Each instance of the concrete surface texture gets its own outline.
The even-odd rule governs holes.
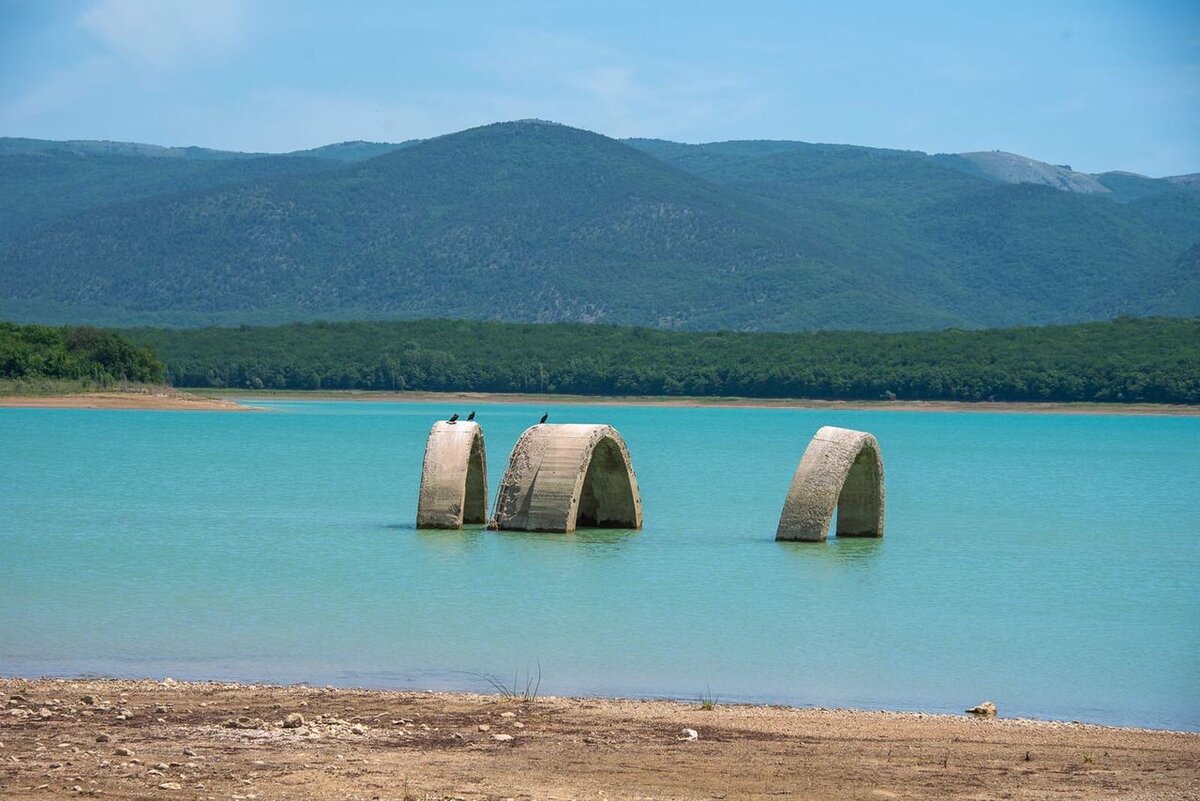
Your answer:
[[[882,458],[876,439],[869,433],[829,426],[818,430],[806,449],[792,479],[777,529],[776,540],[825,541],[836,508],[837,514],[836,534],[840,537],[882,537],[884,532],[884,475]]]
[[[639,490],[629,454],[621,435],[612,426],[592,424],[539,424],[528,429],[522,434],[512,452],[497,498],[493,526],[499,529],[556,532],[569,532],[582,527],[638,529],[643,525]]]
[[[460,420],[456,422],[440,421],[434,424],[428,437],[422,470],[416,523],[418,528],[458,529],[465,523],[485,523],[487,512],[487,483],[484,439],[481,427],[474,422]]]

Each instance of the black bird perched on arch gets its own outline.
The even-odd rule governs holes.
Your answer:
[[[476,413],[473,409],[468,415],[466,419],[468,421],[473,421]]]
[[[459,416],[458,413],[454,413],[449,419],[448,422],[450,423],[454,423],[458,420]]]
[[[539,424],[545,424],[548,418],[548,413],[547,413],[543,415],[539,421]]]

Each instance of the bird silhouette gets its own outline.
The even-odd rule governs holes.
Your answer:
[[[453,424],[457,421],[459,417],[458,413],[454,413],[449,419],[448,422]]]
[[[539,421],[539,424],[545,424],[548,418],[548,413],[547,413],[543,415]]]
[[[469,416],[465,419],[468,421],[473,421],[475,417],[476,412],[473,410],[467,415]]]

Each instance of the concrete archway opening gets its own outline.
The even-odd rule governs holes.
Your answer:
[[[472,444],[468,460],[464,495],[463,524],[482,524],[487,522],[487,500],[486,467],[483,438],[481,430],[477,436],[472,438]]]
[[[579,527],[639,529],[642,524],[640,495],[627,448],[619,433],[610,426],[587,424],[540,424],[525,430],[514,448],[498,494],[492,524],[497,529],[556,532],[570,532]]]
[[[632,482],[619,446],[613,439],[605,437],[596,445],[581,486],[575,527],[606,528],[637,528],[639,524],[634,498]]]
[[[852,464],[837,499],[836,535],[840,537],[882,537],[883,482],[881,473],[882,463],[877,446],[868,445],[862,448]]]
[[[877,440],[869,433],[829,426],[821,428],[808,445],[795,472],[784,504],[776,534],[776,540],[823,541],[827,538],[835,510],[837,514],[836,533],[838,537],[882,537],[884,530],[884,476],[882,459]]]
[[[416,524],[418,528],[456,529],[465,524],[486,523],[487,502],[486,453],[482,428],[474,421],[439,421],[432,427],[428,438],[423,462]]]

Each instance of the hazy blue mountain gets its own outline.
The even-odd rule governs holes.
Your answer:
[[[1200,240],[1196,244],[1180,255],[1173,265],[1161,287],[1156,290],[1155,304],[1163,309],[1166,313],[1178,316],[1185,316],[1200,305]]]
[[[0,155],[39,153],[55,151],[86,155],[126,156],[131,157],[200,160],[220,160],[240,158],[253,158],[272,154],[225,151],[191,146],[187,147],[167,147],[150,144],[121,142],[102,140],[46,140],[10,137],[0,137]]]
[[[1164,180],[1155,181],[1155,190],[1116,199],[1114,192],[1076,193],[1042,184],[1000,181],[954,163],[959,157],[931,157],[919,152],[787,142],[731,142],[707,145],[684,145],[656,140],[629,140],[631,144],[675,166],[723,186],[773,200],[807,243],[808,252],[911,290],[972,325],[997,325],[1107,318],[1119,314],[1166,313],[1162,294],[1179,278],[1175,259],[1200,237],[1200,193],[1181,189]],[[1186,313],[1172,300],[1172,313]]]
[[[1068,165],[1053,165],[1016,154],[1000,151],[986,151],[956,154],[944,157],[944,163],[974,174],[989,178],[1000,183],[1041,185],[1066,191],[1089,194],[1109,192],[1108,187],[1092,175],[1075,171]]]
[[[7,137],[0,137],[0,155],[62,152],[94,156],[114,156],[190,160],[241,160],[285,156],[330,159],[343,162],[361,161],[414,144],[421,140],[411,140],[400,143],[383,143],[360,141],[351,141],[331,144],[309,149],[282,153],[269,153],[228,151],[197,147],[166,147],[150,144],[89,140],[47,140]]]
[[[81,211],[137,200],[227,185],[244,185],[282,176],[309,174],[337,166],[337,161],[264,155],[252,158],[202,159],[91,153],[66,150],[20,152],[0,157],[0,243],[24,237]]]
[[[280,312],[301,317],[469,316],[517,320],[597,320],[675,325],[737,326],[755,318],[760,308],[775,316],[796,315],[822,326],[842,320],[841,306],[862,303],[879,289],[841,268],[803,259],[794,236],[755,201],[722,190],[613,140],[568,127],[520,123],[490,126],[439,138],[337,170],[94,209],[17,244],[0,259],[0,286],[19,303],[90,309],[89,314],[129,313],[138,319],[195,321],[197,314],[223,319],[277,319]],[[884,319],[903,326],[919,325],[939,315],[890,289],[878,302]]]
[[[193,147],[171,148],[145,144],[83,140],[71,141],[0,138],[0,220],[4,220],[0,241],[27,235],[37,228],[77,212],[113,203],[220,186],[251,183],[279,176],[307,174],[374,157],[413,144],[416,140],[398,144],[363,142],[346,142],[282,154],[232,152]]]
[[[307,157],[337,160],[341,162],[355,162],[364,160],[416,144],[422,140],[411,140],[401,143],[383,143],[360,141],[351,141],[327,145],[306,150],[294,151],[283,155],[295,157]]]
[[[305,319],[453,317],[516,321],[585,321],[690,328],[776,329],[857,328],[885,330],[1071,322],[1130,314],[1199,314],[1200,302],[1185,254],[1200,240],[1200,195],[1185,182],[1109,173],[1092,178],[1103,192],[1065,191],[984,170],[987,160],[848,146],[766,141],[687,145],[657,140],[615,140],[562,125],[522,120],[399,145],[351,142],[283,156],[179,154],[66,147],[37,147],[28,140],[0,139],[0,318],[118,324],[273,323]]]

